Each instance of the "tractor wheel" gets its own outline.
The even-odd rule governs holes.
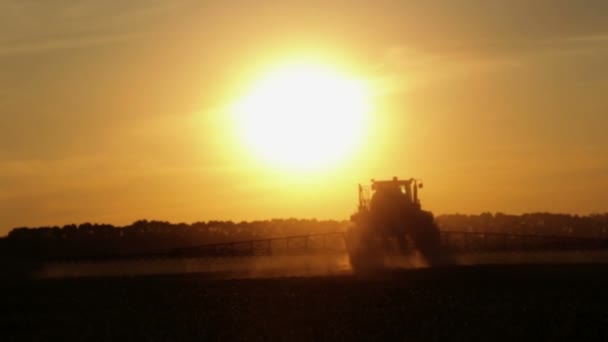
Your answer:
[[[371,250],[367,249],[361,249],[349,253],[349,259],[351,266],[353,270],[356,274],[371,274],[383,269],[384,269],[384,259],[382,255]]]
[[[441,260],[441,245],[440,232],[438,227],[434,221],[432,215],[425,213],[422,214],[416,228],[413,238],[415,245],[418,250],[431,265],[439,263]]]
[[[374,245],[373,241],[375,240],[365,235],[366,231],[358,227],[353,227],[355,228],[348,231],[346,237],[346,245],[350,264],[353,270],[357,274],[369,274],[378,271],[384,267],[384,256],[381,252],[378,247]]]

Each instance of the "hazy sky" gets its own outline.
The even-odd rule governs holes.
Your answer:
[[[587,213],[608,211],[608,1],[506,1],[196,1],[0,0],[0,236],[15,226],[50,225],[91,221],[125,224],[140,218],[185,221],[216,219],[244,220],[277,217],[346,218],[356,207],[356,184],[373,178],[413,176],[424,179],[423,206],[437,213],[498,211],[514,213],[540,211]],[[288,174],[251,160],[234,138],[225,110],[259,73],[284,60],[312,54],[381,85],[369,140],[352,161],[314,175]]]

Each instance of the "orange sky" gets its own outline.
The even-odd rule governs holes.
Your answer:
[[[188,222],[212,219],[246,220],[279,217],[346,218],[356,207],[356,184],[373,178],[414,177],[424,179],[423,206],[437,213],[496,211],[516,213],[534,211],[587,213],[608,211],[608,67],[608,4],[604,1],[435,1],[419,2],[389,1],[171,1],[92,1],[33,2],[16,0],[0,0],[0,236],[15,226],[59,225],[89,221],[125,224],[141,218]],[[226,110],[258,75],[276,64],[300,56],[314,56],[375,84],[378,94],[367,141],[351,160],[313,174],[291,173],[272,168],[249,155],[235,138]]]

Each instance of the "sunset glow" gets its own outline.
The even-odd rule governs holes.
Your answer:
[[[254,84],[249,93],[236,103],[233,109],[238,133],[246,147],[257,156],[274,165],[293,169],[306,170],[317,169],[340,162],[349,156],[364,136],[366,124],[371,107],[369,94],[364,82],[350,78],[328,67],[314,64],[304,64],[300,63],[283,66],[271,72]]]
[[[49,1],[0,0],[0,238],[16,227],[62,226],[68,223],[96,222],[126,225],[143,218],[182,222],[216,219],[242,221],[287,217],[347,220],[357,205],[357,184],[395,176],[424,179],[423,206],[434,213],[561,212],[581,215],[605,212],[608,201],[608,67],[608,1],[491,1],[371,1],[171,1],[153,0],[109,1],[79,0]]]

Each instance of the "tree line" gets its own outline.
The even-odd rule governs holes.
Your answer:
[[[345,231],[350,221],[304,219],[274,219],[270,220],[242,222],[224,221],[214,221],[196,222],[191,224],[160,221],[139,220],[129,225],[121,227],[105,224],[84,223],[79,225],[73,224],[63,226],[31,228],[23,227],[12,229],[7,237],[0,240],[0,253],[24,257],[51,257],[56,258],[93,255],[143,254],[169,250],[178,247],[187,247],[205,244],[341,231]],[[451,214],[435,217],[440,229],[446,231],[488,232],[569,236],[608,237],[608,213],[583,216],[565,214],[539,213],[515,215],[483,213],[478,215]]]
[[[206,244],[269,238],[276,237],[342,231],[346,229],[347,221],[304,219],[274,219],[270,220],[241,222],[225,221],[216,221],[196,222],[191,224],[160,221],[139,220],[130,225],[119,227],[106,224],[83,223],[78,225],[72,224],[61,227],[42,227],[36,228],[22,227],[11,230],[6,238],[0,240],[0,250],[15,256],[39,258],[69,258],[75,256],[127,255],[152,253],[167,251],[177,247],[188,247]]]
[[[608,234],[608,213],[585,215],[585,216],[566,214],[548,213],[530,213],[519,215],[512,215],[501,213],[494,214],[488,212],[477,215],[452,214],[439,216],[435,219],[442,230],[451,231],[482,232],[544,235],[559,236],[594,237],[606,237]]]

